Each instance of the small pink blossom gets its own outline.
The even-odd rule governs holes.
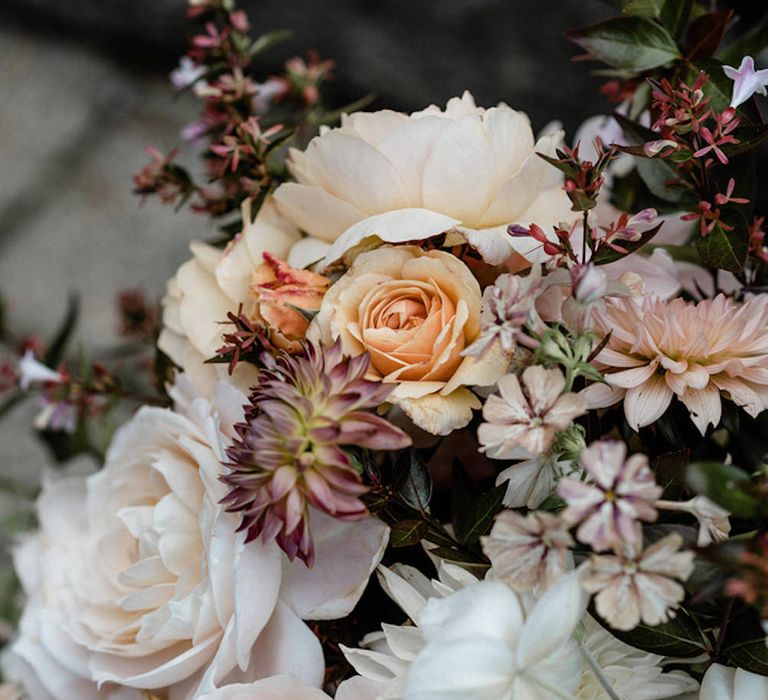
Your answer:
[[[478,428],[478,437],[484,451],[493,459],[509,459],[541,455],[554,443],[557,432],[569,426],[575,418],[586,413],[586,401],[579,395],[572,393],[564,393],[565,379],[560,369],[546,369],[540,366],[527,367],[522,376],[522,385],[515,374],[504,375],[498,382],[500,395],[495,394],[489,397],[483,409],[483,416],[486,421]]]
[[[660,500],[656,502],[655,507],[663,510],[683,512],[693,515],[699,523],[699,530],[697,542],[698,547],[705,547],[714,542],[721,542],[727,539],[731,528],[729,517],[730,513],[703,495],[699,495],[694,498],[684,502]]]
[[[482,538],[483,550],[491,561],[493,571],[516,592],[543,591],[549,588],[562,577],[567,568],[569,550],[574,544],[567,525],[560,518],[550,513],[533,511],[524,516],[512,510],[504,510],[496,518],[489,536]]]
[[[679,551],[683,541],[679,534],[674,533],[667,536],[647,548],[639,555],[631,551],[622,555],[594,555],[586,566],[586,573],[582,583],[590,593],[596,593],[595,603],[598,614],[614,628],[620,630],[631,630],[641,622],[651,626],[666,622],[675,616],[675,610],[685,596],[685,590],[678,580],[686,580],[694,570],[693,551]]]
[[[559,483],[557,492],[568,504],[562,515],[563,519],[572,525],[580,523],[577,534],[579,540],[592,546],[595,551],[603,551],[627,543],[639,547],[641,543],[636,523],[640,521],[654,521],[658,515],[653,503],[662,494],[662,488],[656,484],[645,455],[635,454],[626,459],[626,445],[619,441],[597,441],[582,452],[580,462],[591,481],[585,482],[569,477]]]
[[[731,107],[736,107],[750,99],[756,93],[765,96],[768,83],[768,69],[755,71],[754,61],[751,56],[744,56],[738,69],[731,66],[723,66],[723,70],[726,76],[734,81],[732,97],[731,103]]]
[[[32,384],[39,383],[60,383],[65,380],[62,374],[51,369],[36,359],[33,349],[27,349],[25,353],[18,363],[19,384],[22,389],[27,390]]]

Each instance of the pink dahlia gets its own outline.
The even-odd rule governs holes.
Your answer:
[[[626,543],[637,547],[641,546],[641,534],[635,523],[639,521],[654,521],[658,517],[654,504],[663,491],[656,483],[646,455],[635,454],[626,459],[626,445],[619,441],[597,441],[582,451],[580,462],[591,482],[584,482],[571,478],[564,478],[558,485],[557,493],[568,502],[562,517],[564,521],[573,525],[580,523],[577,534],[579,540],[592,546],[595,551],[603,551]]]
[[[345,446],[379,450],[401,449],[411,444],[408,436],[382,418],[366,411],[381,405],[386,399],[394,386],[364,379],[369,367],[369,356],[365,354],[351,358],[343,356],[339,342],[324,349],[308,343],[301,354],[293,356],[283,351],[276,357],[264,352],[258,382],[246,407],[246,422],[236,427],[239,437],[227,451],[231,471],[221,478],[231,489],[223,501],[229,511],[243,513],[240,529],[246,531],[246,542],[261,536],[264,541],[275,539],[291,560],[297,556],[310,566],[313,559],[313,547],[308,525],[309,505],[345,522],[367,516],[367,510],[360,498],[367,490]]]
[[[597,330],[611,334],[606,346],[595,361],[609,386],[595,384],[586,391],[591,407],[609,406],[623,399],[627,421],[634,429],[651,424],[665,412],[675,395],[686,405],[696,426],[703,435],[709,425],[717,426],[721,417],[721,393],[754,417],[768,407],[768,295],[753,296],[740,304],[722,294],[694,304],[677,298],[671,301],[647,297],[637,300],[611,298],[603,309],[594,311]]]

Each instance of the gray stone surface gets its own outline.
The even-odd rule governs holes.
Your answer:
[[[62,41],[42,40],[0,29],[0,96],[0,292],[8,306],[9,325],[21,334],[46,336],[52,332],[65,310],[67,293],[75,290],[82,298],[82,318],[76,341],[97,352],[115,340],[114,298],[118,289],[140,287],[158,298],[177,266],[188,256],[188,241],[211,234],[207,220],[184,211],[180,215],[152,200],[143,207],[132,193],[131,175],[147,160],[143,150],[148,143],[164,147],[176,144],[180,127],[190,118],[190,104],[173,99],[164,76],[140,78],[97,53]],[[36,484],[48,461],[47,452],[33,436],[31,422],[38,409],[30,400],[0,422],[0,477],[12,476],[28,486]],[[0,496],[0,529],[5,527],[7,517],[17,511],[19,499]]]

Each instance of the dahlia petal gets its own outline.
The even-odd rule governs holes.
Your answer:
[[[716,386],[712,384],[703,389],[697,389],[689,388],[680,398],[690,412],[691,419],[703,436],[709,425],[716,427],[720,421],[722,409],[720,394]]]
[[[627,421],[632,428],[637,430],[641,427],[649,425],[661,417],[668,407],[672,399],[673,393],[662,376],[655,375],[642,385],[629,389],[626,394],[624,402],[624,410]]]

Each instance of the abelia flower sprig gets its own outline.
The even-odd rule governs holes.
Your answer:
[[[306,343],[303,353],[294,356],[282,351],[274,355],[263,352],[258,383],[249,399],[245,422],[237,426],[239,438],[227,451],[229,472],[221,478],[231,489],[223,501],[229,511],[242,514],[239,530],[245,530],[247,542],[261,536],[264,542],[274,539],[291,559],[298,557],[311,567],[314,551],[309,524],[311,506],[341,520],[349,521],[363,518],[369,513],[360,498],[367,491],[348,448],[383,450],[403,449],[411,443],[410,438],[383,418],[369,412],[385,402],[394,386],[365,379],[371,360],[366,353],[352,358],[343,356],[340,342],[326,347]]]
[[[236,8],[234,0],[195,1],[190,3],[188,17],[196,26],[188,52],[171,76],[174,86],[180,90],[189,88],[205,104],[201,116],[182,131],[185,140],[209,143],[203,154],[211,185],[196,184],[188,172],[173,163],[174,152],[167,156],[152,151],[153,161],[135,177],[136,192],[143,195],[158,194],[165,203],[172,203],[181,198],[182,203],[194,195],[192,210],[218,218],[237,209],[244,198],[250,196],[260,202],[283,177],[283,169],[273,164],[272,151],[295,133],[305,134],[311,126],[322,122],[319,85],[330,77],[332,62],[320,60],[313,52],[308,61],[295,57],[286,64],[284,75],[274,76],[263,83],[257,82],[251,65],[257,54],[285,37],[287,33],[279,32],[253,39],[249,35],[250,25],[245,12]],[[273,120],[263,124],[271,105],[278,100],[282,103],[280,126]]]
[[[556,150],[557,158],[538,153],[539,156],[559,169],[565,174],[564,189],[572,203],[572,211],[588,211],[596,206],[598,194],[605,180],[604,173],[611,161],[615,159],[617,149],[613,145],[606,149],[601,140],[595,139],[595,147],[597,154],[597,162],[582,160],[579,156],[579,148],[578,143],[574,149],[564,147]]]

